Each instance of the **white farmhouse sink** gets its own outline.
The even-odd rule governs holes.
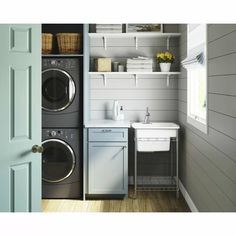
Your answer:
[[[132,123],[132,127],[135,129],[179,129],[180,127],[180,126],[174,123],[166,122],[155,122],[147,124],[140,122],[136,122],[138,123]]]
[[[177,138],[178,134],[178,130],[180,126],[174,123],[164,122],[155,122],[147,124],[141,123],[133,123],[132,126],[135,130],[135,137],[137,145],[137,151],[144,152],[165,151],[169,151],[170,149],[170,139],[173,137]]]

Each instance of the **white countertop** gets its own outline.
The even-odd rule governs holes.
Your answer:
[[[102,120],[92,120],[88,121],[85,125],[86,128],[104,128],[102,127],[107,128],[130,128],[131,126],[131,125],[130,121],[125,120],[123,121],[117,121],[109,119],[106,119]]]

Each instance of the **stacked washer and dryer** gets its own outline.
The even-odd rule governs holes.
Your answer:
[[[81,67],[79,58],[67,57],[69,58],[47,57],[42,59],[42,138],[44,150],[42,156],[42,198],[66,198],[78,199],[82,197],[82,123],[82,89],[81,83],[82,78]]]

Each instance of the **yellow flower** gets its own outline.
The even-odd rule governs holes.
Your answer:
[[[174,56],[171,52],[167,51],[163,51],[165,52],[160,52],[156,54],[156,57],[159,63],[164,62],[169,62],[173,63],[173,62],[175,58]]]

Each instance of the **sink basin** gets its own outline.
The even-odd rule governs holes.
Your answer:
[[[169,129],[167,130],[171,129],[175,129],[175,130],[180,128],[180,126],[174,123],[168,122],[154,122],[147,124],[140,122],[135,122],[137,123],[132,123],[132,127],[135,129],[166,129],[164,130]]]
[[[170,139],[173,137],[177,137],[180,126],[174,123],[166,122],[155,122],[147,124],[139,122],[140,123],[133,123],[132,126],[135,130],[136,135],[137,151],[142,152],[150,152],[165,151],[169,151],[170,149]]]

